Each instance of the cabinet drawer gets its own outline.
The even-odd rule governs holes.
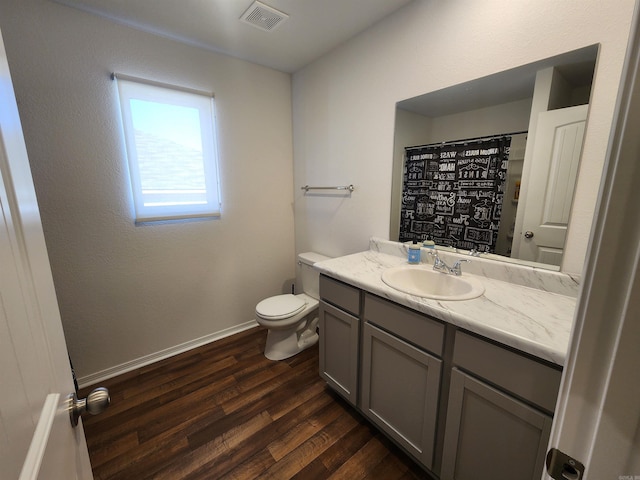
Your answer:
[[[457,331],[455,341],[454,364],[491,382],[524,399],[550,412],[554,411],[561,378],[561,370],[536,361],[530,358],[463,332]]]
[[[444,334],[445,328],[444,324],[419,313],[369,294],[365,294],[365,320],[382,328],[394,334],[411,343],[440,356],[442,355]]]
[[[360,310],[360,290],[321,274],[320,279],[320,295],[321,299],[342,309],[356,316],[359,316]]]

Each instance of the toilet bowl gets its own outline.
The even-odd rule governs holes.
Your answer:
[[[271,360],[282,360],[288,358],[317,343],[319,338],[317,333],[318,315],[318,291],[319,273],[312,267],[316,262],[330,258],[316,253],[303,253],[298,256],[298,261],[304,294],[286,294],[273,296],[259,302],[256,307],[256,319],[257,323],[267,328],[268,332],[264,355]]]

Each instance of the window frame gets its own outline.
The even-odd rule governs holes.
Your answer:
[[[149,80],[113,73],[112,78],[117,86],[120,115],[125,143],[132,199],[136,223],[143,223],[161,221],[212,217],[217,218],[221,216],[220,188],[218,165],[218,159],[214,95],[210,93]],[[199,111],[200,132],[201,136],[206,202],[178,202],[171,204],[153,205],[145,204],[144,194],[138,156],[138,147],[136,141],[131,108],[131,100],[139,100],[185,107],[195,108]]]

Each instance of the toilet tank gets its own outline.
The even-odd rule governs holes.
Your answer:
[[[302,286],[303,292],[313,298],[318,299],[319,297],[319,279],[320,273],[312,266],[317,262],[330,259],[331,258],[314,252],[307,252],[298,254],[298,264],[300,267],[300,273],[299,273]]]

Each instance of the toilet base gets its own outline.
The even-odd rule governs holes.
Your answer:
[[[271,360],[282,360],[289,358],[314,345],[318,342],[319,337],[316,331],[318,321],[318,317],[314,317],[313,319],[294,326],[289,329],[269,329],[268,331],[264,355]]]

